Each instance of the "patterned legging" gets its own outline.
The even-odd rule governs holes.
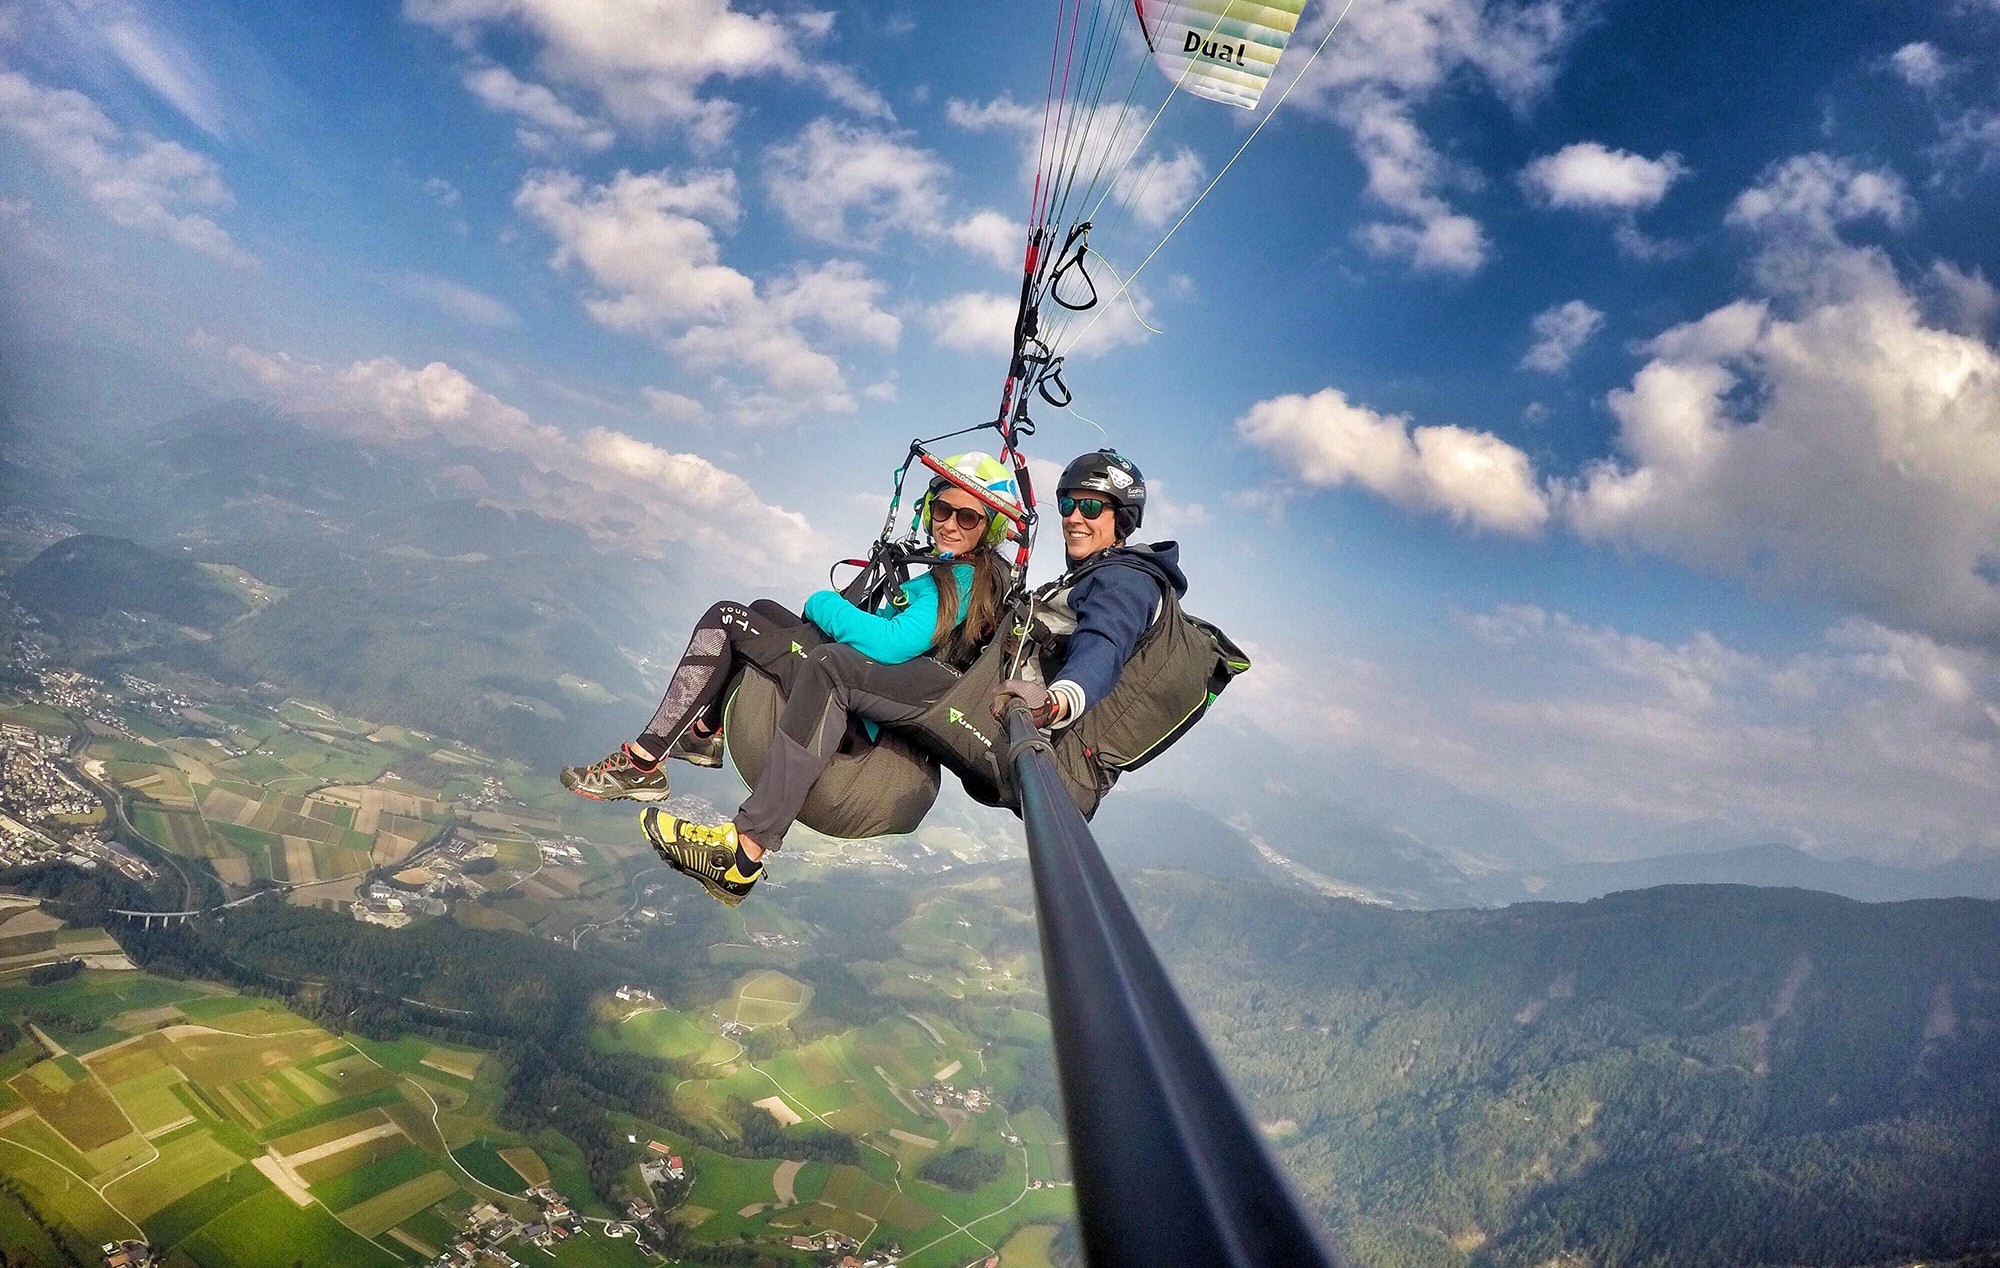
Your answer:
[[[744,604],[728,601],[716,603],[698,620],[655,714],[638,737],[646,750],[658,754],[698,718],[708,730],[720,726],[724,690],[740,663],[754,663],[778,679],[782,689],[791,675],[790,665],[800,658],[782,653],[793,640],[810,647],[826,640],[824,634],[781,605],[765,598]],[[795,639],[775,637],[790,632]]]

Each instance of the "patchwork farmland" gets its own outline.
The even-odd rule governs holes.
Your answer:
[[[273,1005],[209,987],[133,974],[88,972],[54,987],[0,986],[0,1016],[17,1016],[32,1004],[37,1016],[62,1018],[59,1039],[37,1027],[0,1056],[0,1173],[85,1255],[103,1242],[143,1236],[157,1251],[181,1250],[200,1265],[307,1262],[392,1265],[424,1261],[414,1246],[432,1246],[442,1208],[466,1208],[475,1198],[520,1206],[520,1179],[497,1191],[468,1176],[450,1156],[471,1130],[494,1131],[472,1090],[486,1054],[415,1040],[385,1047],[334,1035]],[[526,1142],[505,1143],[524,1170],[540,1161]],[[434,1077],[419,1081],[401,1068],[426,1070]]]
[[[443,794],[396,778],[392,765],[429,749],[408,731],[366,729],[295,701],[272,711],[214,707],[199,714],[199,724],[215,734],[146,740],[96,731],[84,757],[93,771],[128,794],[132,827],[176,856],[206,861],[224,883],[239,890],[261,880],[314,889],[308,900],[351,898],[327,883],[349,880],[375,867],[397,865],[452,819]]]

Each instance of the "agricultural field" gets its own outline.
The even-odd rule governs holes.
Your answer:
[[[280,713],[255,730],[242,727],[243,709],[230,715],[204,715],[229,728],[229,739],[176,737],[154,744],[98,736],[86,755],[94,773],[131,793],[132,825],[164,849],[187,858],[207,860],[224,883],[240,888],[262,879],[303,887],[360,876],[374,866],[398,863],[438,832],[451,817],[448,805],[428,790],[390,778],[390,765],[405,751],[331,728],[300,730]]]
[[[473,857],[495,857],[451,917],[469,925],[517,931],[592,955],[592,934],[703,962],[712,972],[687,994],[657,987],[672,1006],[600,1007],[589,1040],[596,1049],[660,1060],[668,1123],[618,1122],[638,1143],[659,1139],[689,1159],[693,1190],[668,1213],[701,1243],[774,1250],[796,1231],[841,1227],[872,1248],[893,1237],[916,1268],[951,1268],[1006,1248],[1009,1262],[1038,1263],[1071,1207],[1060,1124],[1023,1089],[1046,1086],[1048,1033],[1034,979],[1032,917],[990,872],[923,882],[914,899],[870,927],[866,946],[807,899],[819,877],[856,859],[802,849],[767,898],[719,921],[694,921],[678,883],[635,880],[651,863],[625,814],[578,801],[546,777],[444,742],[292,700],[274,711],[247,705],[203,708],[199,734],[95,738],[90,757],[133,794],[129,813],[141,831],[240,886],[261,878],[338,893],[326,880],[378,868],[450,870],[443,853],[409,856],[450,822]],[[0,1170],[51,1221],[101,1240],[142,1233],[204,1268],[227,1268],[291,1246],[282,1262],[407,1263],[446,1243],[475,1198],[507,1202],[535,1182],[550,1181],[593,1217],[616,1213],[589,1185],[582,1150],[553,1131],[525,1137],[497,1126],[509,1072],[487,1052],[412,1035],[385,1042],[328,1033],[269,1003],[138,973],[86,973],[30,999],[0,971],[0,1016],[32,1006],[76,1017],[60,1058],[31,1040],[0,1056]],[[961,1145],[1000,1159],[1001,1173],[967,1193],[920,1177],[927,1163]],[[75,934],[0,907],[0,958]],[[637,1263],[632,1245],[593,1235],[550,1250],[557,1263]],[[999,1103],[979,1114],[920,1096],[935,1083],[988,1090]],[[622,930],[603,927],[640,904],[661,909]],[[850,1138],[854,1155],[828,1150],[827,1134]],[[0,1237],[17,1222],[0,1193]],[[786,1137],[802,1142],[792,1164],[782,1161]]]
[[[0,986],[0,1017],[34,1006],[41,1017],[61,1017],[49,1040],[0,1056],[6,1109],[0,1116],[0,1172],[46,1220],[96,1244],[119,1238],[146,1236],[157,1249],[179,1248],[202,1266],[293,1261],[397,1265],[414,1253],[388,1231],[411,1221],[436,1232],[439,1204],[469,1203],[468,1181],[446,1153],[430,1108],[442,1092],[463,1112],[483,1071],[486,1053],[414,1039],[376,1045],[331,1034],[266,1001],[136,973],[89,972],[51,987]],[[523,1173],[548,1174],[537,1152],[505,1139],[506,1194],[526,1188]],[[0,1232],[21,1215],[0,1207]]]
[[[803,1011],[810,997],[810,988],[777,970],[764,970],[739,978],[729,1000],[716,1011],[721,1015],[752,1028],[786,1025]]]
[[[485,875],[480,887],[499,893],[502,903],[466,913],[469,922],[491,928],[563,937],[580,924],[600,924],[625,909],[621,865],[642,849],[627,819],[578,800],[546,776],[413,730],[345,716],[313,702],[291,699],[270,708],[246,703],[185,708],[183,733],[175,734],[136,714],[126,719],[131,735],[76,721],[60,710],[12,705],[8,716],[59,735],[83,726],[90,740],[80,762],[89,775],[125,793],[125,817],[138,833],[174,855],[204,862],[232,891],[270,882],[284,886],[297,905],[341,906],[354,900],[359,882],[373,869],[400,870],[454,822],[498,849],[501,872]],[[539,847],[557,839],[579,850],[579,865],[551,866]]]
[[[0,981],[22,977],[34,967],[82,956],[105,957],[92,963],[123,963],[122,949],[99,929],[78,930],[65,928],[63,922],[33,900],[8,899],[0,895]]]
[[[1019,1245],[1020,1258],[1030,1263],[1071,1209],[1058,1127],[1045,1110],[970,1112],[959,1106],[930,1106],[915,1094],[935,1081],[991,1087],[986,1052],[1012,1053],[940,1016],[913,1012],[825,1032],[838,1018],[815,1017],[811,987],[783,969],[765,968],[736,976],[708,1013],[655,1007],[603,1015],[593,1041],[608,1049],[676,1058],[696,1072],[671,1084],[676,1111],[721,1133],[734,1134],[745,1106],[787,1131],[828,1130],[851,1136],[861,1145],[859,1165],[814,1163],[793,1173],[789,1202],[776,1183],[784,1173],[777,1165],[684,1146],[696,1183],[674,1217],[702,1241],[775,1240],[795,1232],[834,1228],[871,1245],[894,1237],[920,1268],[948,1268],[992,1253],[1030,1222],[1042,1227]],[[944,1149],[967,1144],[1002,1160],[999,1175],[971,1192],[954,1191],[918,1178],[918,1169]],[[897,933],[912,940],[948,939],[958,930],[957,913],[945,907],[918,928]],[[1047,1044],[1046,1023],[1006,1022],[1022,1031],[1023,1042]],[[716,1031],[729,1023],[749,1027],[758,1038],[715,1042]],[[768,1045],[771,1035],[780,1039],[776,1051],[754,1059],[741,1043]],[[804,1020],[818,1038],[785,1043]],[[960,943],[959,954],[971,959],[980,953]]]
[[[680,1059],[703,1052],[716,1042],[717,1036],[676,1010],[662,1007],[648,1007],[593,1032],[593,1042],[603,1050],[632,1052],[664,1059]]]

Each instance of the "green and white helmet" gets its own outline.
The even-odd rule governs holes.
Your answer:
[[[990,455],[978,450],[948,457],[941,463],[964,483],[979,489],[989,498],[1016,516],[1020,514],[1018,482],[1012,469]],[[917,503],[913,528],[927,525],[932,499],[953,484],[942,476],[934,476],[922,498]],[[1007,515],[993,514],[980,544],[988,547],[996,545],[1008,536],[1014,523]]]

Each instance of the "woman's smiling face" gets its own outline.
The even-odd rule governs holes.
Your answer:
[[[932,496],[930,517],[932,537],[940,551],[955,555],[966,554],[978,546],[990,521],[990,515],[986,507],[970,494],[954,487],[943,490]],[[979,516],[974,526],[968,527],[963,522],[967,517],[959,513],[968,510]]]

